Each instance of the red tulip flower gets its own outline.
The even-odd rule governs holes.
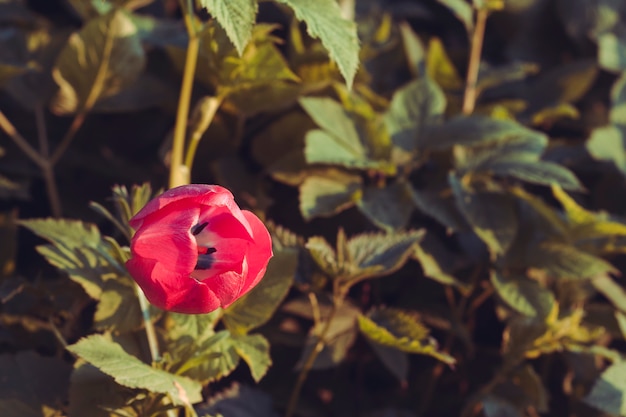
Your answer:
[[[272,254],[271,237],[261,220],[252,213],[239,208],[229,190],[216,185],[193,184],[172,188],[151,201],[130,220],[130,224],[136,231],[131,243],[131,258],[125,265],[152,304],[165,310],[182,313],[201,314],[213,311],[220,307],[226,307],[253,288],[262,278]]]

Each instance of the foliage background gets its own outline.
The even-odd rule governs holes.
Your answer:
[[[273,415],[448,416],[573,416],[626,415],[625,367],[626,299],[622,274],[625,250],[626,4],[616,0],[529,0],[525,1],[393,0],[321,1],[198,1],[193,11],[168,0],[0,0],[0,234],[0,416],[16,416]],[[264,217],[274,236],[275,254],[264,281],[255,291],[228,309],[203,316],[183,316],[141,307],[124,266],[130,234],[126,220],[167,183],[186,56],[191,33],[197,33],[198,55],[186,132],[192,182],[218,183],[232,189],[239,203]],[[146,341],[145,319],[155,327],[160,350],[156,356]]]

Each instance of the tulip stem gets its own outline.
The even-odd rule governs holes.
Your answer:
[[[194,16],[191,1],[187,0],[187,7],[183,7],[185,22],[189,38],[183,75],[176,117],[170,163],[169,187],[171,188],[190,183],[190,171],[183,163],[184,145],[185,147],[189,111],[199,50],[200,41],[193,22]]]
[[[135,290],[137,295],[143,318],[145,330],[149,347],[152,364],[160,360],[160,356],[158,342],[154,325],[151,319],[148,300],[147,300],[143,291],[136,283],[135,286]]]

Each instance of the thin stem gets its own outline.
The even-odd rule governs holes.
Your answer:
[[[141,310],[142,314],[148,343],[152,362],[158,362],[160,358],[159,348],[155,328],[150,316],[149,304],[141,288],[135,283],[135,290],[137,295]]]
[[[60,218],[62,215],[62,205],[56,181],[53,166],[48,162],[43,166],[41,168],[42,174],[46,185],[46,189],[50,205],[51,210],[53,217]]]
[[[52,155],[49,160],[49,162],[52,166],[56,165],[74,139],[77,132],[82,125],[86,117],[89,109],[85,109],[76,114],[72,122],[65,135],[62,139],[60,143],[54,151]]]
[[[467,74],[466,85],[463,102],[462,112],[467,115],[471,114],[474,110],[476,104],[477,94],[477,88],[478,76],[486,23],[488,15],[488,8],[481,8],[477,10],[476,22],[471,43],[471,48]]]
[[[189,35],[189,41],[187,49],[186,58],[179,99],[176,118],[170,164],[170,169],[169,184],[170,188],[190,183],[190,172],[187,166],[183,164],[183,156],[192,90],[196,67],[199,49],[199,37],[193,25],[193,16],[189,13],[190,5],[187,5],[188,13],[185,13],[185,21]]]
[[[311,370],[316,359],[323,349],[326,343],[325,339],[330,327],[332,321],[337,310],[337,305],[333,304],[329,315],[323,329],[318,336],[318,339],[314,347],[305,362],[299,374],[295,385],[290,397],[286,410],[285,417],[292,417],[295,411],[303,385],[307,378],[308,374]]]
[[[2,111],[0,111],[0,127],[27,156],[39,167],[41,167],[47,164],[46,159],[41,156],[16,129],[12,123],[8,120]]]
[[[202,121],[198,127],[193,131],[187,148],[184,164],[189,173],[191,173],[194,159],[199,143],[204,133],[208,128],[217,112],[223,98],[219,97],[211,97],[208,101],[207,106],[200,111],[206,112],[202,117]]]
[[[47,130],[45,121],[45,117],[43,105],[39,103],[34,108],[38,136],[39,146],[39,153],[43,158],[47,158],[49,155],[49,143],[47,134]]]

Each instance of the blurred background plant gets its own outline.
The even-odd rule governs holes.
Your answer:
[[[0,231],[3,243],[0,255],[0,416],[150,416],[154,415],[295,416],[359,415],[364,416],[569,416],[626,415],[625,363],[626,301],[622,275],[626,245],[626,149],[626,3],[609,0],[481,0],[315,0],[195,0],[0,0]],[[141,307],[132,281],[124,267],[130,235],[128,220],[158,189],[191,182],[218,183],[231,189],[240,204],[262,216],[273,234],[275,255],[260,286],[228,308],[207,315],[187,316]]]

